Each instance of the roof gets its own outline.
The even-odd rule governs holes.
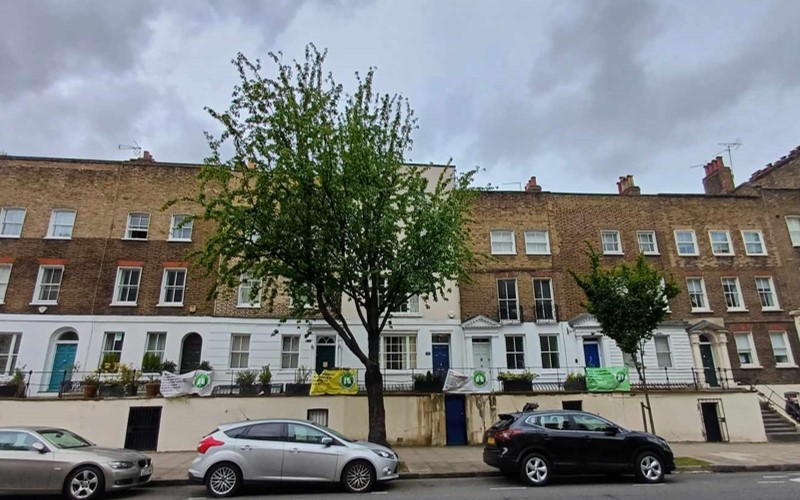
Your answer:
[[[266,418],[260,419],[245,420],[230,422],[218,425],[219,428],[224,428],[226,429],[234,426],[243,425],[249,425],[259,423],[298,423],[318,425],[308,420],[288,418]]]
[[[767,164],[764,168],[758,170],[751,175],[749,182],[753,182],[775,171],[795,159],[800,158],[800,145],[792,150],[789,154],[782,157],[778,160],[772,163]]]
[[[90,159],[72,158],[48,157],[24,156],[0,155],[0,160],[24,161],[29,162],[45,162],[60,163],[116,165],[122,164],[172,167],[195,168],[200,168],[201,164],[174,162],[150,161],[141,159],[113,160]]]

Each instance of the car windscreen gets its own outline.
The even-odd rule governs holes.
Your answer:
[[[61,429],[48,429],[38,431],[38,434],[43,437],[46,441],[59,448],[64,449],[70,449],[87,447],[92,446],[92,443],[77,435],[69,431]]]
[[[491,426],[490,430],[494,431],[498,431],[506,429],[511,426],[511,425],[517,418],[513,415],[506,414],[498,415],[500,419]]]

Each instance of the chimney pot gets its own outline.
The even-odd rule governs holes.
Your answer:
[[[633,175],[628,175],[619,177],[619,181],[617,183],[619,195],[640,195],[641,193],[640,188],[635,185]]]
[[[541,192],[542,188],[537,183],[536,177],[532,176],[527,183],[525,187],[525,191],[528,192]]]
[[[143,153],[143,160],[146,161],[150,162],[154,162],[154,159],[152,155],[149,151],[145,150]]]
[[[709,195],[725,194],[729,194],[733,192],[735,188],[733,176],[731,169],[725,166],[722,156],[718,156],[706,164],[704,168],[706,174],[703,180],[704,192]]]

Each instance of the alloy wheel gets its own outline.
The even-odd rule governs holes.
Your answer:
[[[348,468],[346,479],[348,485],[353,491],[360,492],[366,490],[369,486],[371,482],[371,471],[367,465],[362,463],[357,463]]]
[[[658,481],[662,475],[662,469],[660,461],[655,457],[651,455],[646,455],[641,458],[639,466],[643,477],[649,481]]]
[[[525,473],[529,480],[534,484],[538,484],[542,483],[547,479],[548,473],[548,468],[546,462],[541,457],[533,456],[526,461],[525,466]]]
[[[232,468],[228,466],[222,466],[213,471],[209,479],[209,487],[214,494],[222,496],[228,495],[236,487],[237,479],[236,471]]]
[[[84,469],[75,474],[70,483],[70,493],[73,498],[80,499],[90,498],[97,491],[99,484],[99,479],[95,471],[88,469]]]

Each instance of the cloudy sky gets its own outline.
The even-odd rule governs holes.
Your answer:
[[[117,146],[135,141],[163,161],[200,162],[208,152],[202,131],[215,128],[203,107],[226,108],[237,76],[230,62],[239,50],[254,59],[279,50],[288,58],[300,57],[307,42],[329,49],[328,67],[342,84],[351,84],[353,72],[376,65],[379,90],[408,96],[420,122],[410,161],[442,163],[451,158],[458,168],[483,167],[477,183],[514,190],[534,174],[547,191],[615,192],[618,176],[632,173],[644,192],[701,192],[702,165],[723,149],[718,143],[741,140],[743,145],[732,153],[736,182],[800,145],[797,112],[800,95],[800,37],[795,35],[800,1],[588,0],[555,1],[381,0],[212,0],[24,1],[1,0],[3,21],[0,33],[0,152],[22,155],[124,159],[131,155]]]

